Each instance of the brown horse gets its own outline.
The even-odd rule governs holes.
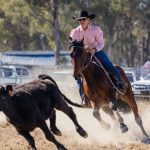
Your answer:
[[[70,49],[69,47],[71,59],[72,57],[74,61],[74,76],[77,77],[78,75],[82,76],[83,80],[83,87],[86,94],[90,100],[92,104],[93,110],[94,108],[93,115],[99,122],[101,126],[105,129],[109,129],[110,125],[102,120],[99,110],[102,108],[104,112],[108,114],[115,121],[117,120],[120,124],[120,128],[122,132],[123,133],[129,130],[128,129],[127,127],[124,123],[123,119],[119,113],[119,111],[112,111],[109,106],[109,102],[112,100],[116,100],[121,99],[127,103],[130,107],[134,114],[136,123],[138,124],[141,129],[144,136],[144,141],[142,142],[150,143],[150,139],[145,130],[140,116],[139,115],[137,106],[132,90],[130,83],[124,72],[122,68],[118,66],[116,66],[120,73],[123,82],[128,84],[128,86],[124,94],[120,94],[112,85],[113,85],[105,71],[102,68],[102,66],[100,66],[100,61],[99,63],[93,54],[92,56],[89,52],[88,54],[84,48],[83,41],[83,40],[79,42],[75,41],[70,41]]]

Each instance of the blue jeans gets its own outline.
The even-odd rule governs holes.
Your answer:
[[[103,66],[106,70],[107,71],[112,74],[116,76],[115,77],[118,79],[116,80],[122,81],[122,79],[121,79],[119,71],[114,67],[112,63],[109,59],[108,57],[102,49],[101,51],[99,51],[94,54],[99,60]]]
[[[121,79],[119,71],[114,67],[112,63],[109,59],[107,55],[105,54],[103,50],[97,52],[93,55],[95,55],[98,60],[99,58],[99,60],[103,66],[106,70],[108,72],[112,74],[116,77],[118,81],[122,82],[122,79]],[[77,82],[79,90],[80,96],[82,96],[83,92],[82,86],[81,79],[78,79]]]
[[[77,84],[79,89],[79,93],[82,98],[83,93],[82,84],[81,78],[79,79],[77,79]]]

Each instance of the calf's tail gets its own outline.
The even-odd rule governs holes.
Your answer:
[[[41,75],[39,75],[38,78],[42,80],[47,80],[45,79],[49,80],[57,87],[58,91],[60,94],[64,99],[64,100],[73,106],[80,107],[81,108],[85,108],[81,105],[73,102],[64,95],[60,90],[57,84],[53,78],[48,75],[44,74]]]

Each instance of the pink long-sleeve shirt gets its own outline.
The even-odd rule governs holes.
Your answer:
[[[90,25],[87,26],[89,27],[85,30],[81,28],[83,27],[79,26],[71,31],[70,36],[73,40],[81,41],[83,38],[84,36],[84,45],[89,47],[90,49],[95,48],[96,48],[96,51],[98,51],[102,50],[104,46],[104,42],[103,33],[101,29],[99,28],[101,27]]]

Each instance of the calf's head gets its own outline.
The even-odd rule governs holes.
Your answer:
[[[5,87],[1,85],[0,86],[0,112],[2,109],[2,105],[3,101],[7,100],[8,97],[12,97],[14,94],[12,85],[8,85]]]

